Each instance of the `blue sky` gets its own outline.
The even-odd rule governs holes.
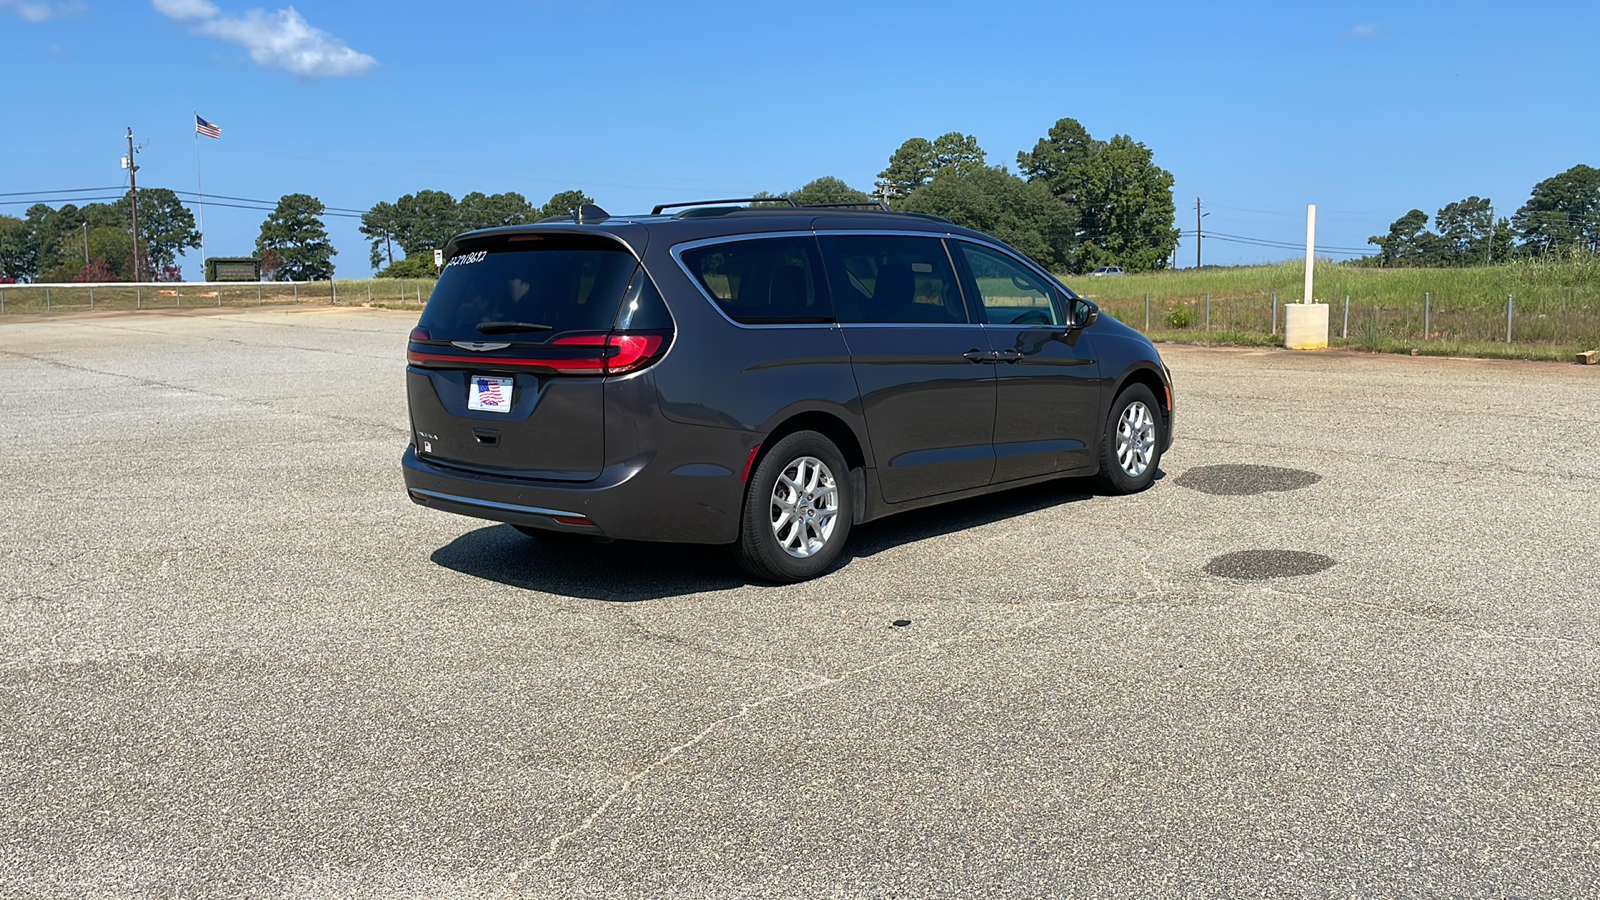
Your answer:
[[[1140,4],[859,2],[658,4],[617,0],[513,0],[467,3],[211,0],[0,0],[0,46],[5,47],[8,127],[0,148],[0,194],[121,185],[125,129],[140,143],[140,185],[196,190],[193,110],[223,128],[222,140],[200,139],[204,192],[273,201],[287,192],[309,192],[331,207],[361,210],[416,190],[520,192],[539,205],[560,189],[582,188],[613,212],[638,211],[656,203],[788,190],[826,174],[867,190],[903,139],[959,131],[976,136],[992,162],[1010,165],[1061,117],[1077,118],[1099,139],[1123,132],[1146,144],[1175,178],[1180,227],[1193,229],[1195,197],[1205,200],[1207,232],[1287,243],[1303,241],[1305,204],[1317,203],[1319,245],[1357,249],[1412,207],[1432,212],[1469,195],[1489,196],[1503,215],[1522,205],[1535,182],[1580,163],[1600,166],[1600,124],[1593,92],[1600,79],[1600,10],[1588,3],[1147,3]],[[249,255],[264,212],[206,206],[207,255]],[[365,276],[368,252],[354,218],[328,217],[341,277]],[[1206,238],[1205,263],[1247,263],[1293,257],[1295,251]],[[1178,263],[1194,265],[1193,239],[1186,239]],[[199,278],[199,251],[186,260],[187,277]]]

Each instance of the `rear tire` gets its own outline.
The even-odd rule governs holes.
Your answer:
[[[1149,388],[1141,384],[1133,384],[1123,390],[1111,406],[1099,454],[1100,484],[1107,493],[1122,495],[1143,491],[1153,482],[1160,462],[1162,441],[1162,423],[1161,410]]]
[[[776,583],[793,583],[813,578],[827,570],[837,559],[847,539],[853,520],[854,499],[849,471],[839,450],[825,437],[817,432],[801,431],[788,435],[773,444],[751,474],[746,494],[738,542],[733,547],[738,562],[752,576]]]

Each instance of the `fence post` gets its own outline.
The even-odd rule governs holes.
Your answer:
[[[217,306],[220,308],[222,305],[222,300],[221,289],[222,285],[220,283],[216,284],[217,290]]]
[[[1514,306],[1514,295],[1508,295],[1507,308],[1506,343],[1510,345],[1512,338],[1512,329]]]
[[[262,305],[262,287],[259,281],[257,284],[257,292],[258,306]]]
[[[51,309],[51,295],[48,286],[45,290],[46,295],[47,307],[47,311]]]
[[[1425,292],[1425,306],[1424,325],[1423,340],[1429,340],[1431,333],[1431,292]]]
[[[181,283],[175,283],[176,304],[178,308],[181,308]]]
[[[0,314],[4,314],[4,293],[3,289],[0,289]]]
[[[142,286],[136,284],[136,309],[142,309]]]
[[[1205,321],[1205,329],[1209,332],[1211,325],[1211,295],[1209,291],[1206,294]]]
[[[1272,309],[1271,334],[1277,334],[1278,293],[1275,290],[1272,295]]]
[[[335,283],[330,274],[330,288],[333,305],[337,305],[337,292]]]
[[[406,299],[407,295],[404,289],[404,278],[399,281],[400,292],[399,301],[403,303]]]
[[[294,300],[298,303],[298,282],[292,282]]]
[[[1150,329],[1150,295],[1147,291],[1144,298],[1145,301],[1144,318],[1145,323],[1144,328],[1145,332],[1148,333]]]
[[[1348,335],[1348,329],[1349,309],[1350,299],[1349,295],[1345,295],[1344,303],[1343,324],[1341,334],[1341,339],[1347,339]]]
[[[368,303],[370,305],[372,301],[372,287],[370,281],[369,281],[366,287],[367,291]]]
[[[93,286],[91,285],[88,289],[89,293],[90,305],[91,310],[93,310],[95,305]]]

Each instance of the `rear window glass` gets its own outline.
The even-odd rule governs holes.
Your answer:
[[[418,323],[436,339],[482,340],[476,326],[485,322],[521,322],[549,326],[549,330],[535,329],[515,334],[522,340],[541,340],[571,331],[610,331],[638,266],[636,260],[616,242],[602,239],[554,234],[531,239],[468,244],[448,260]]]
[[[966,323],[967,319],[959,287],[943,243],[940,239],[883,235],[831,236],[820,238],[842,323],[948,324]]]
[[[746,324],[809,323],[833,322],[833,313],[824,288],[819,257],[812,237],[759,239],[718,243],[682,251],[680,256],[687,270],[732,320]]]

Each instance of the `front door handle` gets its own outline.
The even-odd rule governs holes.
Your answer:
[[[1010,349],[996,352],[995,356],[997,361],[1001,361],[1009,363],[1015,363],[1022,359],[1024,355],[1021,351]]]
[[[992,351],[982,351],[977,349],[973,349],[962,354],[964,358],[974,363],[995,362],[997,358],[996,354]]]

